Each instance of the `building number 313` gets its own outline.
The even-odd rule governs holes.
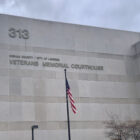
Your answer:
[[[7,31],[9,31],[9,37],[14,38],[25,39],[29,39],[29,31],[25,29],[19,29],[11,28]]]

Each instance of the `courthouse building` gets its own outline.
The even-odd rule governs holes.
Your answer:
[[[34,133],[35,140],[68,140],[67,124],[66,101],[64,69],[67,68],[67,76],[78,112],[74,114],[69,106],[70,111],[71,137],[72,140],[110,140],[106,136],[106,128],[105,123],[111,120],[110,114],[115,114],[122,121],[131,121],[140,120],[140,33],[108,29],[86,26],[54,22],[6,15],[0,15],[0,140],[31,140],[31,125],[37,125],[40,127]]]

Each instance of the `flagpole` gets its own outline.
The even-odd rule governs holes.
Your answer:
[[[66,91],[66,101],[67,113],[67,117],[68,131],[68,140],[71,140],[70,125],[70,121],[69,112],[69,108],[68,99],[67,88]],[[65,88],[66,86],[66,69],[64,69],[65,75]]]

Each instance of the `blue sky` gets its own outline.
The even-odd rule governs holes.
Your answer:
[[[96,27],[111,28],[116,29],[133,31],[140,32],[140,0],[0,0],[0,13],[27,17],[55,21],[70,23],[85,25],[96,26]]]

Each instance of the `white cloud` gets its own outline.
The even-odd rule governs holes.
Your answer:
[[[140,31],[140,26],[139,28],[140,20],[140,11],[139,9],[140,5],[140,1],[138,0],[41,0],[37,1],[33,0],[0,0],[0,12],[3,13],[29,17],[34,18],[53,20],[57,21],[73,23],[80,24],[102,27],[112,28],[125,30]]]

